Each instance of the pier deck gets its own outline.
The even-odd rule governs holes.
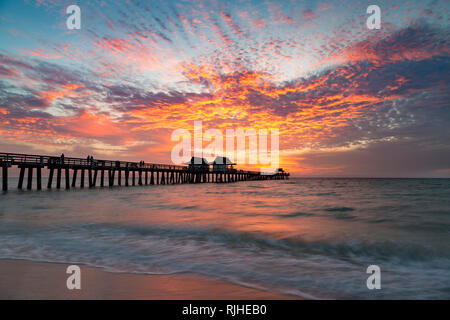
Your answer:
[[[2,191],[8,191],[8,169],[16,165],[20,170],[18,185],[18,189],[22,189],[25,178],[25,174],[27,170],[26,188],[31,191],[33,184],[33,174],[36,173],[36,186],[37,190],[42,190],[42,168],[48,168],[47,188],[51,189],[55,183],[58,190],[64,183],[65,190],[76,187],[78,178],[80,188],[88,187],[92,188],[98,186],[103,187],[107,186],[111,187],[115,185],[122,186],[148,185],[194,183],[227,183],[254,180],[277,180],[289,178],[289,173],[281,172],[271,175],[267,175],[257,171],[247,171],[234,169],[225,171],[214,171],[210,169],[194,170],[186,166],[107,160],[80,158],[40,155],[9,153],[0,153],[0,164],[2,176]],[[62,172],[64,172],[64,181],[62,181]]]

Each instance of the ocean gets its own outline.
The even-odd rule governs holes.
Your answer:
[[[98,267],[107,271],[143,274],[167,274],[186,273],[202,275],[253,288],[313,299],[450,299],[450,179],[368,179],[292,178],[284,181],[255,181],[221,184],[178,185],[59,190],[27,191],[12,190],[0,195],[0,259],[21,259],[33,261],[78,264]],[[368,265],[378,265],[381,271],[381,289],[369,290],[366,284]],[[10,177],[10,186],[15,186],[18,180]]]

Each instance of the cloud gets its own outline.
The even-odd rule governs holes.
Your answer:
[[[46,150],[68,150],[126,157],[156,157],[163,162],[168,160],[172,144],[169,138],[172,130],[179,128],[192,129],[194,120],[204,120],[204,128],[280,128],[282,154],[290,170],[307,174],[358,175],[371,174],[431,175],[448,169],[438,158],[447,160],[448,113],[450,64],[447,28],[428,24],[422,20],[401,27],[387,24],[386,29],[373,33],[361,32],[353,22],[341,28],[350,19],[337,9],[333,11],[338,27],[323,32],[319,26],[325,12],[334,6],[325,3],[315,7],[290,8],[287,4],[270,3],[256,6],[249,3],[239,7],[220,4],[218,11],[208,3],[149,6],[146,2],[130,1],[128,10],[105,11],[89,18],[92,27],[69,44],[56,42],[44,50],[41,45],[24,49],[17,53],[0,55],[0,128],[3,143],[14,141]],[[300,24],[306,20],[314,20],[314,24]],[[411,161],[402,167],[402,161]]]
[[[404,142],[403,141],[386,143],[384,142],[374,143],[366,148],[359,148],[352,150],[341,151],[337,150],[305,153],[296,159],[294,158],[289,161],[295,161],[302,170],[302,175],[307,176],[363,177],[442,177],[444,173],[446,177],[450,177],[450,147],[447,145],[439,145],[415,144],[408,141]]]
[[[450,52],[450,47],[448,41],[448,37],[445,36],[446,31],[435,28],[425,23],[416,22],[415,24],[400,30],[395,31],[391,34],[385,37],[381,38],[377,35],[372,36],[365,40],[357,43],[337,54],[349,62],[367,61],[377,66],[389,63],[408,60],[411,61],[419,61],[428,59],[434,56],[448,56]]]

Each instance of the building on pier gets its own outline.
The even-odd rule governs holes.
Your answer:
[[[205,172],[209,171],[210,167],[210,163],[204,158],[196,157],[192,157],[190,161],[184,163],[187,164],[188,164],[188,170],[191,171],[197,172],[200,171]]]
[[[233,163],[229,158],[225,157],[221,157],[217,156],[213,162],[213,171],[216,172],[224,172],[236,170],[232,167],[237,164],[235,163]]]

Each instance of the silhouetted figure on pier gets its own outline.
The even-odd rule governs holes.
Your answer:
[[[92,167],[93,163],[93,156],[89,155],[88,155],[86,159],[87,161],[87,165],[91,165]]]
[[[62,164],[64,164],[64,153],[62,153],[60,157],[61,163]]]

